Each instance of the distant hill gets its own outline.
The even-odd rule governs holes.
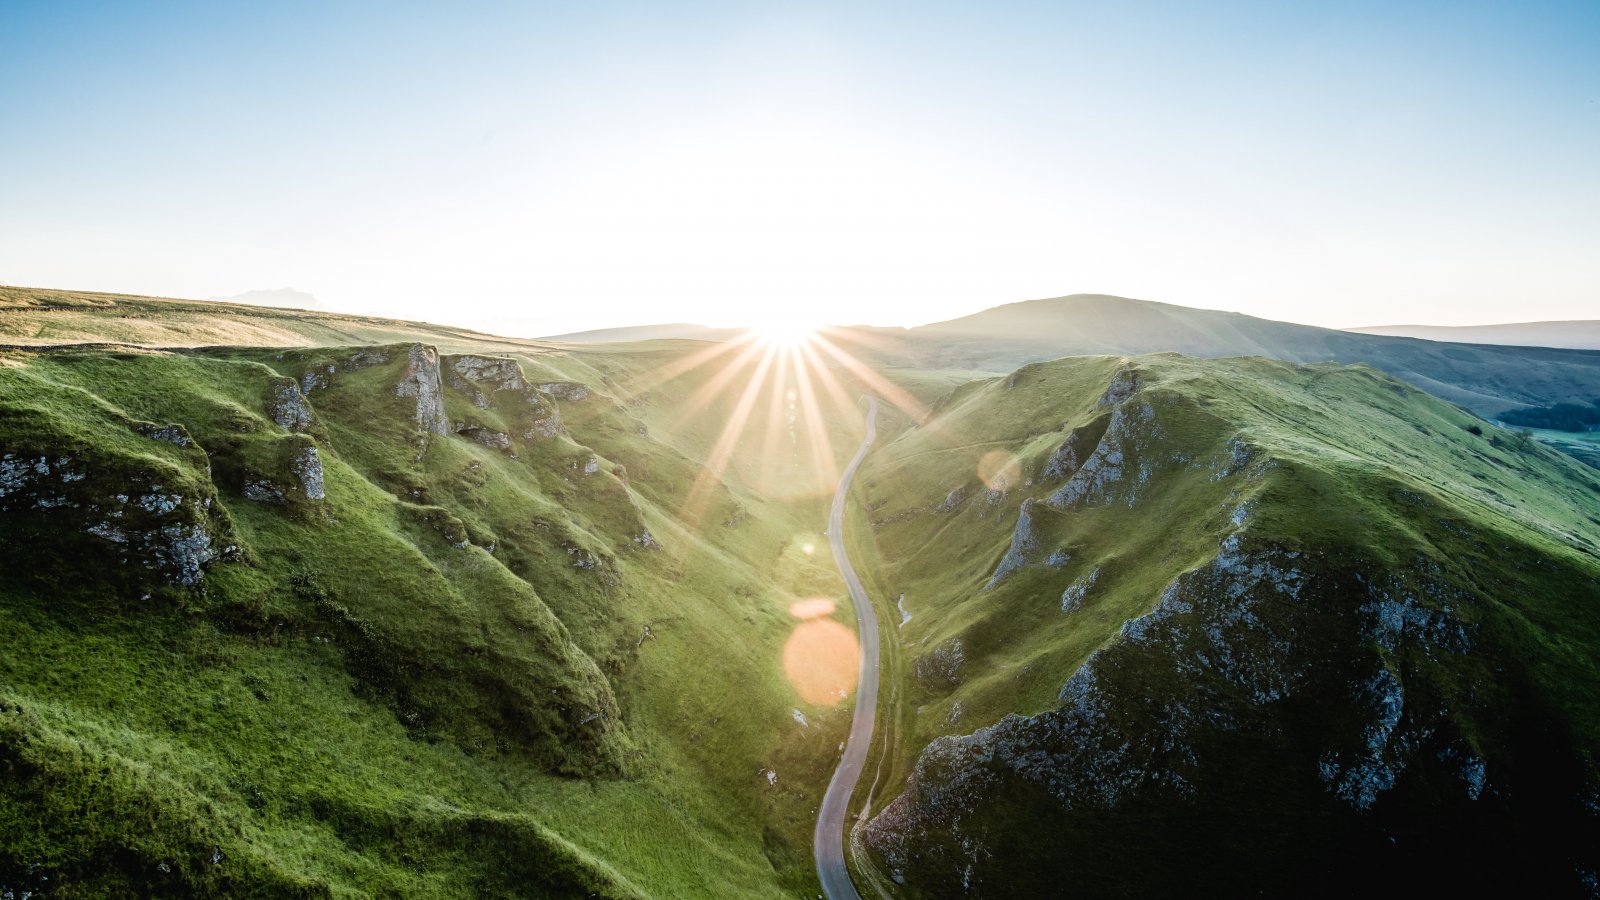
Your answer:
[[[1575,349],[1600,349],[1600,320],[1567,320],[1468,326],[1401,325],[1375,326],[1345,329],[1356,333],[1410,337],[1445,342],[1547,347]]]
[[[0,285],[0,344],[39,346],[82,343],[122,343],[156,347],[187,347],[212,345],[289,346],[328,346],[422,341],[446,351],[510,352],[548,348],[547,342],[499,337],[463,328],[387,318],[217,301],[206,301]]]
[[[1208,358],[1259,356],[1299,363],[1364,363],[1392,374],[1445,399],[1490,416],[1518,406],[1585,400],[1600,395],[1600,352],[1589,350],[1449,344],[1412,338],[1371,335],[1268,320],[1240,314],[1103,295],[1076,295],[1002,305],[970,316],[899,331],[875,329],[870,333],[882,356],[929,367],[1004,371],[1032,362],[1077,355],[1135,355],[1167,351]]]
[[[666,324],[633,326],[577,332],[550,336],[543,340],[567,343],[613,343],[669,339],[681,339],[715,341],[725,341],[743,333],[745,329],[733,328],[718,328],[690,323],[670,323]]]

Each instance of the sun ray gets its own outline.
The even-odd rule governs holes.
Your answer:
[[[811,369],[833,403],[836,410],[842,414],[847,414],[858,407],[857,401],[852,398],[815,348],[807,346],[802,352],[807,356]]]
[[[693,391],[683,403],[681,412],[667,425],[667,431],[675,431],[689,418],[699,412],[748,366],[765,355],[770,359],[770,352],[758,344],[752,342],[745,344],[744,349],[719,372],[709,380]]]
[[[835,451],[818,402],[808,365],[803,360],[796,363],[796,377],[799,405],[805,421],[808,443],[820,485],[832,486],[839,475],[838,461],[834,457]]]
[[[875,393],[910,416],[917,425],[925,424],[928,418],[928,411],[924,405],[909,393],[886,379],[860,361],[825,338],[819,335],[814,338],[813,343],[832,356],[842,365],[862,381]]]
[[[787,418],[785,407],[787,381],[794,354],[793,348],[774,348],[777,369],[772,381],[767,410],[767,420],[761,455],[761,471],[764,486],[776,484],[775,475],[783,470],[780,460],[779,447],[783,426]]]
[[[696,525],[712,490],[724,471],[748,420],[774,360],[774,354],[768,353],[763,356],[749,382],[746,386],[708,458],[685,499],[681,518]]]
[[[755,345],[754,335],[742,335],[737,338],[712,345],[660,368],[639,375],[625,383],[625,389],[633,395],[656,389],[662,385],[740,348]]]

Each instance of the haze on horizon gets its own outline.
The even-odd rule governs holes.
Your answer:
[[[79,6],[24,1],[0,6],[0,174],[0,282],[199,298],[291,285],[331,308],[532,334],[670,321],[726,325],[776,318],[908,326],[1024,299],[1094,291],[1335,327],[1413,322],[1445,325],[1600,317],[1600,6],[1590,3],[1302,6],[1223,4],[1204,11],[1160,4],[789,5],[754,11],[735,4],[452,4],[449,8],[293,3],[266,9],[197,4]]]

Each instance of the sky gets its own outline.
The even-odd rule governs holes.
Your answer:
[[[459,324],[524,335],[677,320],[723,325],[784,321],[913,325],[1009,302],[1083,292],[1108,293],[1328,326],[1600,319],[1600,2],[1488,4],[836,3],[71,3],[0,0],[0,283],[199,298],[286,287],[314,294],[325,308]]]

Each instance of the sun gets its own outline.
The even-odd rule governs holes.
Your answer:
[[[793,320],[773,320],[751,326],[750,332],[757,342],[772,348],[788,350],[803,347],[812,341],[820,327],[815,323]]]

